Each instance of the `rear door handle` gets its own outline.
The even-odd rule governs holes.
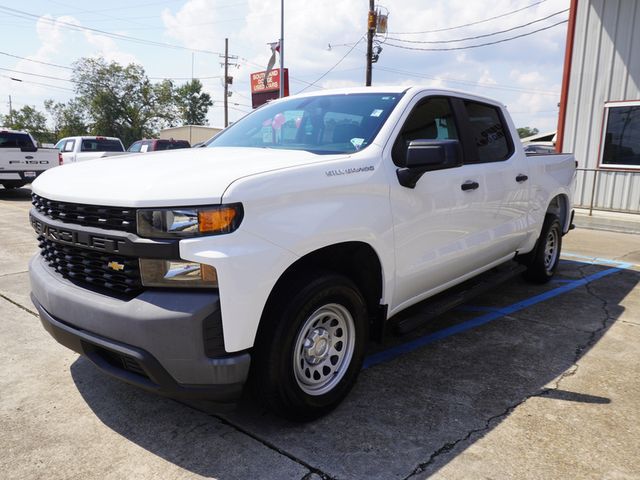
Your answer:
[[[520,174],[516,176],[516,181],[519,183],[526,182],[524,181],[528,180],[528,176],[523,174]]]
[[[478,188],[479,188],[479,183],[474,181],[467,181],[461,185],[461,188],[463,191],[474,190]]]

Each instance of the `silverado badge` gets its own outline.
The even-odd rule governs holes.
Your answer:
[[[107,264],[107,267],[115,271],[123,271],[125,267],[125,265],[120,263],[116,261],[112,261]]]

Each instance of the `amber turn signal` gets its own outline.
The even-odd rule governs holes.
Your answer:
[[[198,212],[198,217],[199,233],[225,233],[231,231],[238,211],[232,207],[223,207],[213,210],[202,210]]]

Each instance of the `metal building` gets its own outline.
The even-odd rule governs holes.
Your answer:
[[[189,141],[192,146],[197,143],[203,142],[209,139],[221,131],[222,128],[202,126],[198,125],[186,125],[184,126],[167,128],[160,131],[159,138],[164,139],[184,140]]]
[[[575,202],[577,206],[636,213],[640,213],[640,0],[571,0],[571,4],[560,108],[557,144],[564,151],[574,153],[579,163]]]

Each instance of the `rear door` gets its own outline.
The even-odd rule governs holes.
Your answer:
[[[530,188],[528,164],[522,150],[516,149],[508,121],[499,105],[471,100],[460,100],[465,115],[462,121],[466,123],[465,130],[471,136],[466,140],[471,143],[472,155],[467,159],[468,169],[480,184],[484,207],[491,217],[487,225],[488,237],[482,258],[488,261],[515,253],[527,236],[527,220],[530,198]]]
[[[63,159],[63,163],[75,162],[76,160],[75,145],[78,140],[72,138],[68,138],[60,141],[59,151],[62,153]]]

